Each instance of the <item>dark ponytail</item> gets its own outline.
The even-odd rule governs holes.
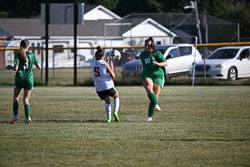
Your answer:
[[[96,60],[100,60],[104,55],[104,50],[99,46],[98,45],[96,49],[98,50],[95,52],[95,56]]]
[[[155,51],[155,45],[154,41],[152,37],[149,37],[149,38],[145,40],[145,43],[149,42],[150,40],[151,42],[151,46],[154,51]]]
[[[148,41],[151,41],[151,46],[154,51],[155,51],[155,45],[154,41],[152,37],[150,37],[149,36]]]

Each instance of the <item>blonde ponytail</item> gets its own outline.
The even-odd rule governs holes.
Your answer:
[[[23,67],[26,63],[27,61],[26,50],[29,45],[29,41],[27,40],[22,40],[20,44],[20,55],[19,59],[20,63],[20,67]]]

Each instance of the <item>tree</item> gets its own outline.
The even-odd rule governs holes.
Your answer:
[[[180,12],[183,7],[186,3],[186,0],[178,0],[178,3],[176,3],[176,0],[167,0],[169,1],[163,0],[120,0],[118,4],[117,5],[117,9],[114,10],[114,12],[121,16],[124,16],[130,13],[147,13],[152,12],[150,13],[167,12]]]
[[[240,36],[243,37],[250,37],[250,30],[249,32],[250,26],[250,2],[246,2],[246,0],[212,0],[212,3],[210,0],[210,4],[207,7],[208,14],[209,14],[216,17],[236,23],[240,23]],[[204,6],[203,4],[203,8],[204,10]]]
[[[117,7],[117,3],[118,5],[119,0],[85,0],[84,3],[87,4],[95,4],[102,5],[111,10],[115,10]]]
[[[40,14],[41,11],[40,10],[41,3],[46,3],[47,1],[50,3],[71,3],[78,2],[88,4],[101,4],[106,7],[112,10],[116,8],[116,4],[117,4],[119,0],[85,0],[87,1],[81,0],[24,0],[26,1],[18,0],[1,0],[0,3],[0,17],[17,18],[28,18],[35,17]]]
[[[2,16],[2,17],[6,16],[10,18],[28,18],[38,16],[36,15],[40,14],[40,2],[41,4],[42,0],[35,0],[37,1],[29,0],[24,0],[26,1],[18,0],[9,0],[3,1],[4,0],[0,1],[0,11],[3,11],[1,12],[5,14],[0,16]]]

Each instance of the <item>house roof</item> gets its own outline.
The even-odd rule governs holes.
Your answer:
[[[145,36],[146,33],[147,35],[148,36],[167,36],[165,35],[172,36],[176,36],[176,34],[172,32],[165,27],[160,24],[154,20],[150,18],[147,18],[147,19],[138,24],[124,33],[123,32],[122,36],[126,36],[126,37],[130,36],[130,31],[131,31],[137,36]]]
[[[196,17],[196,16],[193,11],[192,13],[187,14],[181,13],[132,13],[126,16],[115,22],[124,23],[131,23],[133,27],[137,25],[143,21],[149,18],[153,19],[155,21],[171,31],[175,33],[179,36],[188,36],[197,35],[196,22],[197,24]],[[234,23],[225,20],[208,15],[200,14],[199,17],[201,25],[203,24],[221,26],[226,26],[228,25],[230,26]]]
[[[44,34],[44,32],[40,25],[41,25],[41,20],[39,19],[23,19],[5,18],[1,18],[0,21],[0,28],[6,31],[9,35],[16,36],[39,36],[40,34]]]
[[[186,33],[183,29],[177,29],[182,25],[196,25],[196,19],[195,14],[191,13],[190,14],[168,13],[132,13],[122,18],[118,16],[111,11],[101,5],[85,5],[85,12],[84,25],[77,25],[77,35],[86,37],[91,36],[105,36],[126,36],[129,32],[131,28],[135,33],[139,26],[146,23],[149,24],[146,26],[155,26],[156,30],[159,30],[163,32],[167,33],[172,36],[174,35],[173,31],[179,35],[184,35],[179,33],[183,32]],[[9,36],[45,36],[45,25],[41,23],[41,18],[33,18],[29,19],[25,18],[0,18],[0,35]],[[49,36],[73,36],[73,25],[62,25],[51,24],[49,27]],[[223,24],[225,25],[233,23],[212,16],[199,14],[199,16],[201,23],[214,24]],[[102,14],[106,14],[108,20],[102,18]],[[88,19],[87,15],[88,13],[90,17],[94,17],[94,19]],[[130,25],[121,25],[125,23],[130,23]],[[96,15],[97,12],[100,15]]]
[[[151,18],[159,23],[163,25],[176,25],[180,23],[181,22],[183,22],[183,24],[196,24],[196,15],[193,13],[188,14],[180,13],[132,13],[126,16],[125,16],[118,21],[121,22],[131,22],[132,24],[136,24],[147,18]],[[199,14],[199,18],[201,22],[201,24],[230,24],[233,23],[219,18],[218,18],[208,15],[203,14]],[[182,21],[184,20],[185,22]]]
[[[3,36],[11,36],[11,34],[10,34],[4,30],[5,29],[0,28],[0,37]]]
[[[36,18],[34,19],[23,19],[17,18],[19,19],[7,18],[1,18],[0,21],[0,33],[2,33],[9,36],[44,36],[45,34],[45,25],[41,24],[41,20]],[[112,21],[108,20],[100,20],[96,21],[86,20],[84,25],[78,25],[77,28],[77,35],[80,36],[103,36],[104,34],[104,24]],[[49,35],[52,36],[72,36],[73,34],[73,25],[58,25],[52,24],[54,25],[49,25]]]
[[[77,36],[104,36],[104,31],[105,23],[109,23],[117,19],[120,19],[120,17],[111,11],[101,5],[85,5],[84,8],[84,25],[77,25]],[[0,35],[3,36],[44,36],[45,34],[45,25],[41,23],[41,18],[0,18]],[[73,25],[53,24],[49,24],[49,36],[73,36]],[[112,33],[112,36],[120,35],[120,31]]]
[[[102,36],[102,37],[106,34],[106,36],[119,36],[126,35],[131,28],[134,28],[134,36],[137,36],[135,29],[135,26],[148,24],[149,25],[154,26],[155,30],[160,31],[173,37],[173,33],[169,31],[169,30],[150,18],[143,20],[136,25],[133,25],[133,27],[120,25],[116,26],[108,26],[108,24],[112,24],[114,20],[86,20],[83,25],[77,25],[77,35],[80,36]],[[41,24],[41,20],[38,18],[27,19],[25,18],[0,18],[0,28],[5,35],[10,36],[45,36],[45,25]],[[51,24],[49,27],[49,36],[73,36],[73,25],[64,25]],[[105,32],[105,23],[106,25],[106,32]]]
[[[85,20],[104,20],[104,19],[108,20],[121,19],[121,17],[117,15],[108,9],[101,5],[96,6],[92,5],[90,6],[86,5],[85,8],[85,12],[84,17]],[[87,8],[88,11],[86,11]]]

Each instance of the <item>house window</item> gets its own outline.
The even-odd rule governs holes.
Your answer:
[[[161,45],[161,41],[157,41],[156,44],[157,45]]]
[[[56,49],[54,50],[54,53],[63,53],[64,50],[63,50],[63,45],[54,45],[53,48],[58,48],[58,49]],[[59,49],[59,48],[61,48]]]

